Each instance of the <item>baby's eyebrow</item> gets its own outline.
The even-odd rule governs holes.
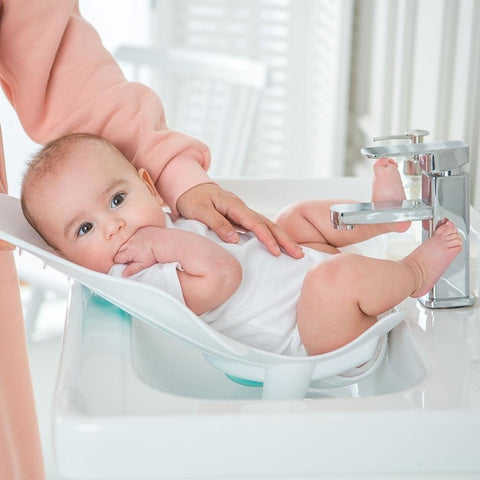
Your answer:
[[[64,235],[66,238],[68,234],[71,229],[72,229],[73,225],[79,222],[80,217],[77,215],[68,222],[64,229]]]
[[[114,190],[126,182],[122,179],[112,181],[100,194],[100,198],[101,197],[107,194],[111,191]]]

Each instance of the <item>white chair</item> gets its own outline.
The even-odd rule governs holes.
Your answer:
[[[120,46],[115,53],[117,60],[125,66],[129,65],[134,68],[129,76],[132,80],[140,81],[146,73],[150,76],[151,86],[159,95],[163,102],[169,127],[201,139],[210,147],[213,161],[209,173],[213,178],[242,176],[262,94],[267,84],[267,67],[262,63],[248,59],[183,49],[166,49],[129,46]]]

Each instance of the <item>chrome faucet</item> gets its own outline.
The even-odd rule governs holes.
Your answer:
[[[426,295],[420,298],[421,303],[430,308],[446,308],[473,305],[473,298],[470,293],[469,236],[469,213],[470,208],[469,189],[469,174],[465,168],[469,160],[469,146],[461,141],[404,144],[366,148],[361,148],[361,153],[367,158],[396,157],[417,158],[421,174],[421,199],[381,203],[339,204],[331,206],[331,217],[334,228],[352,228],[356,225],[422,220],[422,241],[430,238],[439,222],[447,218],[455,224],[463,238],[463,250],[455,259],[443,275]]]

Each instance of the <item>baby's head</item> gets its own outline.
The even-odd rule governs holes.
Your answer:
[[[21,204],[26,219],[53,249],[64,257],[78,264],[106,274],[114,264],[113,260],[120,247],[142,226],[165,226],[165,218],[161,200],[147,172],[142,169],[137,171],[131,164],[113,145],[103,138],[89,134],[72,134],[50,142],[34,157],[28,166],[22,185]]]

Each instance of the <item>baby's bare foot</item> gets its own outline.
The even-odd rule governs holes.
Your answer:
[[[373,168],[374,170],[374,176],[372,190],[372,202],[402,201],[406,199],[405,193],[398,169],[398,164],[391,158],[381,158],[376,161]]]
[[[438,227],[431,238],[415,249],[412,253],[402,260],[406,264],[411,268],[416,277],[416,286],[411,296],[415,298],[425,295],[433,286],[449,266],[454,259],[462,250],[462,238],[455,226],[451,221],[447,221]]]
[[[374,176],[372,188],[372,202],[379,202],[402,201],[406,199],[405,193],[400,174],[398,170],[398,165],[396,161],[391,158],[379,158],[374,165]],[[392,231],[403,232],[409,228],[410,222],[392,223]]]

